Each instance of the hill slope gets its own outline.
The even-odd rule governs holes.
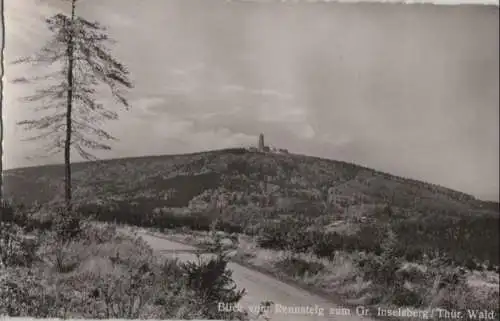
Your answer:
[[[400,247],[415,248],[420,252],[436,251],[448,253],[458,261],[475,260],[498,264],[498,203],[480,201],[469,195],[431,184],[395,176],[345,162],[291,154],[275,154],[251,152],[244,149],[230,149],[190,154],[107,160],[93,163],[78,163],[73,165],[75,200],[80,203],[81,208],[100,213],[100,220],[120,220],[139,225],[172,225],[172,215],[184,216],[177,225],[189,225],[194,228],[206,229],[214,217],[222,218],[238,231],[256,233],[285,218],[294,218],[300,225],[289,229],[316,227],[326,231],[328,226],[343,222],[343,227],[337,227],[337,233],[361,233],[351,248],[360,248],[361,244],[378,243],[382,240],[374,236],[372,227],[390,225],[398,234]],[[5,194],[17,202],[28,204],[36,201],[42,203],[62,197],[63,185],[63,167],[58,165],[8,170],[5,174]],[[191,222],[185,218],[190,215],[196,217]]]
[[[354,198],[351,202],[369,204],[387,203],[390,199],[394,206],[416,210],[435,210],[458,214],[498,213],[498,203],[477,200],[470,195],[435,185],[392,175],[349,163],[294,154],[277,154],[249,152],[243,149],[229,149],[191,154],[105,160],[93,163],[77,163],[73,165],[73,177],[78,199],[87,201],[111,198],[142,198],[146,192],[151,199],[155,196],[163,197],[167,189],[177,189],[176,197],[164,202],[167,206],[179,207],[186,206],[191,199],[208,189],[224,188],[232,191],[251,192],[260,191],[262,182],[266,182],[269,188],[274,189],[271,194],[277,196],[287,195],[291,198],[312,203],[324,201],[329,193],[336,195],[339,200],[343,197]],[[4,171],[6,196],[20,201],[30,203],[34,201],[45,202],[51,200],[62,192],[63,170],[61,164],[17,169]]]

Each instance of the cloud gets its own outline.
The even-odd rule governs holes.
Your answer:
[[[154,106],[159,105],[165,102],[165,98],[155,97],[142,97],[144,98],[140,98],[134,99],[129,102],[133,107],[146,115],[153,115],[154,117],[155,113],[149,109]]]
[[[217,79],[217,69],[199,63],[193,68],[178,68],[170,71],[175,75],[173,82],[178,81],[182,84],[189,83],[193,85],[177,88],[153,99],[138,100],[142,102],[147,100],[148,104],[141,103],[140,108],[148,111],[139,117],[156,118],[157,122],[165,122],[175,127],[173,120],[180,122],[190,122],[192,131],[206,133],[207,130],[228,130],[239,138],[232,138],[239,141],[243,137],[253,137],[267,127],[278,126],[273,132],[280,132],[284,135],[294,135],[299,138],[308,139],[314,137],[315,133],[311,125],[307,123],[307,110],[295,104],[294,98],[291,94],[271,88],[260,88],[250,87],[244,84],[227,83],[222,79]],[[196,84],[198,78],[209,78],[208,82]],[[178,135],[186,135],[179,132]]]
[[[268,89],[254,89],[245,87],[240,85],[229,84],[227,85],[222,85],[219,90],[224,93],[224,92],[235,93],[233,92],[245,93],[258,96],[266,97],[273,97],[282,100],[293,100],[293,95],[285,93],[280,92],[276,90]]]
[[[117,58],[129,67],[136,86],[130,93],[133,110],[121,114],[120,121],[105,125],[120,141],[106,157],[138,156],[148,154],[179,153],[255,142],[259,133],[263,131],[269,143],[298,152],[359,163],[393,173],[430,181],[477,194],[490,194],[498,192],[498,86],[498,8],[481,6],[460,6],[454,7],[391,5],[287,5],[229,5],[223,1],[148,0],[148,7],[136,1],[117,0],[80,2],[80,12],[86,16],[104,22],[118,44],[111,49]],[[7,59],[29,54],[43,42],[44,28],[37,10],[44,7],[33,6],[30,0],[7,1]],[[8,164],[24,164],[24,156],[30,153],[28,146],[19,142],[21,135],[13,121],[33,117],[28,107],[18,105],[14,98],[27,90],[7,84],[6,89],[8,103],[6,131],[6,155]],[[116,107],[112,101],[104,98],[109,108]],[[7,76],[12,78],[13,70],[8,67]]]

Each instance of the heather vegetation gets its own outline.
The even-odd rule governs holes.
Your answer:
[[[214,319],[246,320],[246,316],[240,313],[218,312],[216,301],[237,303],[245,292],[236,289],[231,277],[231,271],[226,268],[228,260],[224,251],[218,251],[213,259],[185,263],[155,256],[151,248],[141,239],[126,233],[119,232],[113,224],[93,224],[88,220],[77,217],[66,218],[54,212],[43,212],[39,209],[32,214],[18,208],[14,209],[4,204],[1,209],[0,244],[0,315],[45,318],[97,318]]]

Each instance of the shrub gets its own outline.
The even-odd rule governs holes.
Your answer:
[[[230,312],[220,311],[218,305],[222,302],[230,305],[238,303],[245,293],[245,290],[237,290],[237,286],[232,279],[232,271],[226,267],[229,261],[228,252],[231,248],[224,244],[224,236],[215,230],[216,224],[212,224],[211,239],[208,249],[213,255],[210,259],[203,259],[200,253],[197,255],[197,261],[185,262],[179,265],[188,293],[188,301],[195,311],[199,311],[204,318],[215,319],[219,319],[244,320],[246,315],[238,311]],[[186,318],[186,315],[176,316]],[[179,274],[178,270],[173,272]],[[172,271],[172,266],[168,266]]]
[[[109,243],[116,237],[117,233],[116,225],[112,224],[103,224],[105,225],[91,226],[87,226],[82,230],[81,239],[85,242],[90,244],[94,243],[99,244]]]
[[[386,258],[382,256],[378,256],[370,253],[366,255],[360,256],[356,263],[361,270],[363,274],[365,280],[369,280],[376,284],[387,286],[396,283],[396,272],[400,269],[401,262],[398,258],[394,257],[390,257]]]
[[[310,262],[300,258],[287,257],[282,260],[274,264],[278,269],[288,275],[296,277],[303,277],[307,275],[312,276],[310,275],[315,275],[319,273],[324,270],[325,266],[318,262]]]
[[[3,223],[12,223],[14,220],[15,219],[14,214],[14,210],[11,205],[4,201],[1,201],[0,206],[0,222]]]
[[[213,218],[209,215],[202,213],[193,213],[179,214],[172,212],[163,210],[158,214],[154,215],[151,222],[152,226],[163,228],[172,229],[183,227],[188,228],[192,230],[203,231],[209,231],[210,227],[213,222]]]
[[[318,238],[313,246],[313,253],[319,257],[326,258],[333,260],[335,256],[335,252],[342,249],[342,237],[335,233],[325,233]]]
[[[422,301],[422,297],[416,292],[402,286],[401,286],[395,289],[391,300],[394,305],[399,306],[403,306],[418,307],[421,305]]]
[[[83,259],[80,255],[82,250],[80,250],[83,246],[82,242],[76,240],[64,241],[60,239],[54,237],[51,241],[47,243],[42,254],[46,261],[53,268],[54,272],[61,273],[68,273],[74,271],[79,265]]]
[[[199,256],[198,262],[191,262],[181,263],[181,267],[186,279],[186,284],[194,303],[197,308],[205,318],[214,319],[235,319],[244,317],[240,312],[229,312],[219,311],[218,307],[218,303],[223,302],[227,304],[237,304],[246,291],[236,289],[236,285],[231,278],[232,271],[227,268],[228,259],[221,254],[216,257],[206,261]]]
[[[239,225],[235,223],[225,220],[218,220],[216,225],[215,228],[220,231],[223,231],[227,233],[241,233],[243,232],[243,228]]]
[[[0,315],[7,315],[13,317],[30,316],[34,316],[42,318],[54,317],[63,317],[61,311],[62,305],[56,294],[54,287],[47,281],[41,270],[37,269],[32,270],[25,268],[8,268],[2,271],[2,275],[0,279]]]
[[[113,257],[109,257],[109,269],[103,272],[90,271],[81,275],[85,281],[87,289],[86,293],[90,293],[93,300],[101,303],[102,308],[98,311],[100,315],[106,318],[141,318],[146,305],[150,303],[154,296],[157,289],[155,285],[159,278],[158,266],[147,257],[143,256],[133,256],[121,257],[118,255]]]
[[[0,222],[0,266],[15,266],[30,267],[38,259],[36,252],[39,245],[36,237],[27,237],[21,227],[13,223]]]

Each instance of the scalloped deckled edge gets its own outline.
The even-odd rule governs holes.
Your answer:
[[[471,5],[475,5],[482,6],[480,5],[491,6],[500,6],[500,1],[498,0],[429,0],[224,0],[227,2],[244,2],[267,3],[312,3],[344,3],[348,4],[350,3],[357,4],[355,3],[364,4],[378,4],[376,3],[385,4],[428,4],[448,6]]]
[[[49,318],[45,319],[43,318],[31,318],[25,317],[27,318],[19,317],[10,317],[0,316],[0,320],[3,321],[11,321],[9,320],[16,321],[34,321],[38,320],[55,321],[105,321],[103,320],[112,321],[143,321],[145,320],[139,319],[63,319]],[[174,320],[170,319],[166,320],[149,319],[146,321],[186,321],[181,319],[177,320]],[[225,321],[223,320],[211,320],[200,319],[196,320],[190,320],[193,321]]]

